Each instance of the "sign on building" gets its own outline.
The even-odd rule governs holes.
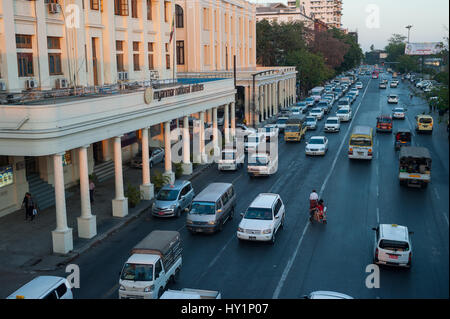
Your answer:
[[[442,50],[442,44],[438,42],[432,42],[428,43],[407,43],[405,49],[405,54],[408,55],[432,55],[440,53]]]

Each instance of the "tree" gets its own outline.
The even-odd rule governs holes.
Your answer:
[[[417,57],[415,57],[408,55],[401,55],[398,59],[398,65],[394,68],[399,71],[403,73],[413,72],[417,72],[419,70]]]
[[[341,66],[344,61],[344,56],[348,51],[350,46],[344,42],[333,37],[332,33],[326,32],[314,32],[314,39],[310,44],[312,52],[316,53],[320,53],[324,57],[326,65],[331,68],[336,68]]]
[[[370,50],[373,51],[375,50],[375,48],[373,44],[370,46]]]

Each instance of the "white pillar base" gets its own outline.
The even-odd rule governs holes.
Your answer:
[[[191,163],[182,163],[183,175],[191,175],[193,171],[193,164]]]
[[[92,215],[91,216],[91,217],[86,218],[82,217],[78,217],[77,219],[78,227],[78,235],[80,238],[84,238],[89,239],[94,237],[97,235],[96,222],[96,216]]]
[[[164,172],[163,175],[164,177],[167,176],[169,177],[169,184],[173,184],[175,181],[175,173],[171,171],[167,172]]]
[[[150,183],[151,184],[144,184],[140,185],[141,197],[141,199],[146,200],[150,200],[154,198],[154,185]]]
[[[73,250],[73,241],[72,230],[73,229],[69,228],[67,230],[63,231],[52,231],[53,251],[55,253],[66,254]]]
[[[196,163],[201,164],[202,162],[202,158],[200,153],[195,153],[193,156],[193,162]]]
[[[124,198],[120,199],[114,199],[112,200],[113,216],[116,217],[124,217],[128,215],[128,198]]]

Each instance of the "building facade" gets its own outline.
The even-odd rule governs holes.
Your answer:
[[[314,28],[314,21],[311,17],[307,16],[305,12],[304,7],[289,7],[281,3],[272,3],[264,5],[258,5],[256,15],[257,21],[266,20],[272,23],[283,23],[298,22],[302,22],[307,28],[312,29]]]
[[[342,0],[299,0],[300,7],[304,8],[305,14],[309,17],[320,20],[325,23],[330,27],[341,29],[342,25],[341,21],[342,13]],[[294,9],[297,5],[297,1],[288,1],[288,6]]]

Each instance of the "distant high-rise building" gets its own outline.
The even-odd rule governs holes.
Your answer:
[[[340,29],[341,28],[342,6],[342,0],[294,0],[296,1],[290,0],[292,1],[288,1],[288,7],[300,7],[304,9],[304,13],[311,18],[320,20],[328,25],[328,26],[333,27]]]

